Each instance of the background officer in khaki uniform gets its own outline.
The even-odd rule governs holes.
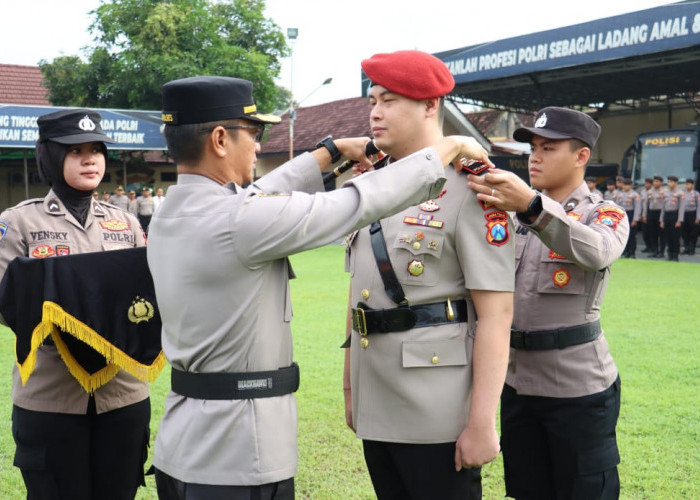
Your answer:
[[[446,168],[447,183],[439,196],[364,228],[349,239],[347,268],[351,275],[349,326],[350,348],[346,353],[344,384],[347,422],[362,440],[369,473],[378,499],[472,499],[481,497],[480,466],[496,458],[499,448],[494,420],[507,362],[509,328],[512,319],[513,253],[510,222],[506,213],[480,204],[471,190],[464,188],[467,179],[458,163]],[[417,51],[401,51],[389,54],[377,54],[361,63],[373,85],[370,90],[370,123],[376,145],[388,155],[389,163],[401,159],[442,138],[443,97],[454,87],[453,77],[439,58]],[[385,268],[392,268],[398,285],[387,288]],[[372,250],[378,243],[387,250],[381,259]],[[400,186],[384,184],[388,196]]]
[[[652,257],[663,257],[665,242],[661,230],[661,211],[665,194],[665,189],[663,186],[663,178],[658,175],[654,175],[652,179],[652,187],[648,192],[647,203],[643,209],[643,215],[645,222],[649,227],[649,236],[651,245]]]
[[[17,366],[13,367],[13,436],[17,445],[13,464],[21,469],[29,498],[54,499],[134,499],[138,486],[143,483],[143,465],[147,452],[150,412],[147,384],[122,371],[91,394],[85,391],[68,370],[53,342],[45,342],[38,348],[35,369],[26,384],[22,384]],[[27,200],[0,214],[0,277],[4,275],[11,260],[17,257],[45,258],[145,246],[145,236],[136,218],[111,204],[93,199],[92,194],[104,176],[107,154],[105,143],[113,142],[101,130],[99,113],[84,109],[70,109],[41,116],[37,121],[39,132],[36,151],[39,173],[52,186],[45,197]]]
[[[651,247],[649,231],[649,225],[646,218],[648,210],[649,196],[653,181],[654,180],[650,177],[644,179],[644,186],[640,192],[641,202],[641,214],[638,226],[638,231],[641,230],[642,232],[643,241],[645,245],[642,251],[644,253],[648,253],[652,252]]]
[[[128,205],[129,199],[126,194],[123,186],[119,185],[115,190],[115,192],[110,198],[108,202],[122,209],[123,210],[128,211]]]
[[[678,177],[670,174],[667,178],[667,188],[664,192],[663,201],[660,216],[660,227],[662,231],[662,245],[660,251],[662,257],[665,245],[667,251],[667,260],[672,261],[679,261],[681,228],[683,218],[684,206],[684,192],[678,188]]]
[[[488,161],[487,154],[472,138],[452,137],[433,142],[395,166],[355,179],[336,191],[324,193],[320,170],[346,155],[368,168],[371,164],[363,152],[368,138],[324,139],[317,150],[297,157],[245,188],[241,186],[251,182],[265,124],[279,122],[278,116],[257,114],[250,81],[225,77],[195,77],[169,82],[163,86],[165,138],[180,175],[151,221],[148,256],[163,324],[162,348],[172,367],[172,392],[168,395],[155,446],[154,459],[159,496],[166,498],[288,499],[294,496],[293,478],[297,468],[297,416],[294,394],[299,382],[298,367],[293,363],[290,321],[292,316],[288,279],[295,277],[286,256],[330,243],[377,218],[440,195],[445,181],[444,166],[460,155]],[[397,186],[396,192],[387,193],[385,185]]]
[[[683,253],[687,255],[694,255],[698,237],[698,231],[700,227],[700,193],[694,189],[694,180],[688,177],[685,181],[685,194],[682,227],[682,236],[684,244],[684,249]]]
[[[617,202],[626,212],[630,226],[630,230],[627,243],[624,250],[622,257],[635,258],[636,248],[637,225],[641,216],[641,195],[632,189],[633,182],[631,178],[624,178],[622,182],[624,188],[618,193]]]
[[[529,165],[530,182],[535,191],[515,175],[499,170],[481,177],[470,176],[470,186],[479,191],[480,200],[517,213],[514,316],[509,367],[501,401],[501,430],[507,495],[518,498],[539,499],[610,499],[619,497],[618,454],[615,429],[620,407],[620,379],[600,325],[600,308],[610,273],[610,266],[621,254],[628,237],[629,225],[625,212],[615,203],[592,197],[583,180],[585,168],[600,133],[600,126],[586,114],[563,108],[547,107],[537,113],[535,126],[516,129],[514,139],[532,144]]]

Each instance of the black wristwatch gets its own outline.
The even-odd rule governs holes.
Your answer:
[[[318,148],[325,147],[330,154],[332,163],[335,163],[339,161],[342,155],[341,153],[333,141],[333,136],[329,135],[317,143],[315,147]]]
[[[536,217],[540,215],[543,209],[542,201],[540,193],[536,192],[534,197],[530,202],[525,212],[517,212],[518,217],[523,219],[528,220],[532,217]]]

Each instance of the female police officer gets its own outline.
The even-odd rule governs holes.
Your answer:
[[[138,485],[143,483],[143,467],[148,439],[150,405],[147,384],[122,371],[92,393],[87,393],[69,372],[52,342],[46,342],[38,349],[35,369],[24,385],[15,366],[13,373],[13,434],[16,444],[14,465],[21,469],[29,498],[56,499],[119,499],[134,498]],[[105,172],[107,150],[104,142],[113,142],[101,130],[99,113],[83,109],[69,109],[44,115],[38,118],[39,135],[35,151],[39,172],[51,187],[46,197],[27,200],[1,213],[0,222],[5,230],[0,235],[0,276],[4,275],[11,260],[19,256],[37,258],[92,252],[146,245],[143,232],[135,216],[111,205],[93,199],[92,194],[100,183]],[[112,238],[116,230],[120,238]]]

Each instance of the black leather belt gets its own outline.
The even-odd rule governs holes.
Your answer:
[[[361,335],[402,331],[441,324],[467,322],[467,302],[463,300],[451,301],[400,307],[388,309],[371,309],[362,302],[358,303],[358,307],[352,309],[353,329]]]
[[[513,348],[523,350],[542,350],[561,349],[575,345],[586,343],[594,340],[599,337],[602,332],[599,320],[587,324],[544,331],[524,331],[511,329],[510,346]]]
[[[242,399],[249,399],[274,397],[296,392],[299,386],[299,367],[294,363],[289,367],[268,371],[229,373],[198,373],[186,372],[171,368],[171,387],[174,392],[184,396],[199,399],[221,400]]]

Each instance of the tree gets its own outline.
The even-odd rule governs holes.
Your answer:
[[[285,38],[278,26],[263,16],[264,0],[106,0],[92,12],[95,19],[90,29],[95,45],[87,51],[85,62],[76,56],[58,57],[51,62],[41,61],[39,65],[49,92],[49,101],[55,105],[119,108],[124,109],[161,109],[161,87],[165,82],[179,78],[200,75],[235,76],[253,81],[255,100],[260,110],[267,111],[284,108],[289,93],[273,84],[280,71],[280,59],[288,54]]]

